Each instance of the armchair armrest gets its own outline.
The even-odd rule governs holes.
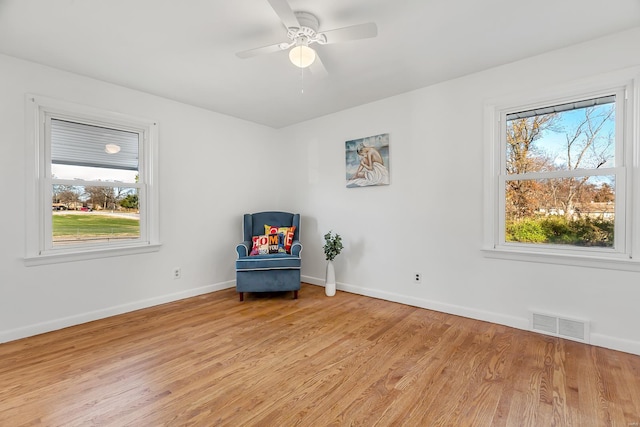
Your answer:
[[[252,242],[248,241],[246,241],[239,243],[236,247],[237,257],[240,258],[249,256],[250,250],[252,246]]]
[[[303,248],[302,244],[298,241],[297,240],[293,242],[291,248],[291,254],[298,257],[300,256],[300,252],[301,252]]]

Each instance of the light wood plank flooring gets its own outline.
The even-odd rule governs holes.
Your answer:
[[[164,426],[324,426],[328,425],[391,426],[640,426],[640,357],[491,324],[342,292],[328,299],[320,287],[304,284],[297,301],[290,294],[248,294],[242,304],[232,289],[196,297],[0,345],[0,426]]]

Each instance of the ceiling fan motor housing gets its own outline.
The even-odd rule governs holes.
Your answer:
[[[305,37],[310,41],[316,41],[316,37],[319,26],[319,22],[317,18],[313,14],[306,12],[295,12],[295,15],[300,25],[300,28],[294,27],[289,27],[287,33],[287,37],[293,41],[296,41],[298,38]]]

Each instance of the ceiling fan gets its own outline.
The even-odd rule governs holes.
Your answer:
[[[321,45],[375,37],[377,33],[377,27],[375,23],[368,23],[355,25],[332,30],[319,32],[319,22],[316,16],[307,12],[294,12],[286,0],[267,0],[286,28],[288,41],[235,53],[240,58],[248,58],[256,56],[290,49],[289,56],[292,63],[301,68],[309,67],[313,75],[324,76],[327,72],[316,51],[309,46],[317,43]]]

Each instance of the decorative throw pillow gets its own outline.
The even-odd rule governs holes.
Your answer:
[[[264,225],[265,229],[265,234],[271,235],[272,234],[282,234],[282,242],[280,245],[280,252],[291,253],[291,247],[293,242],[296,226],[286,227]]]
[[[269,235],[261,235],[252,237],[253,245],[252,249],[249,256],[253,256],[263,254],[269,254]]]
[[[276,233],[272,234],[268,234],[268,248],[269,254],[274,254],[280,252],[279,247],[279,242],[283,241],[281,237],[280,239],[281,233]]]
[[[291,250],[292,244],[294,240],[295,226],[293,226],[289,228],[289,229],[286,233],[282,233],[284,234],[284,241],[283,243],[286,253],[291,253]]]

